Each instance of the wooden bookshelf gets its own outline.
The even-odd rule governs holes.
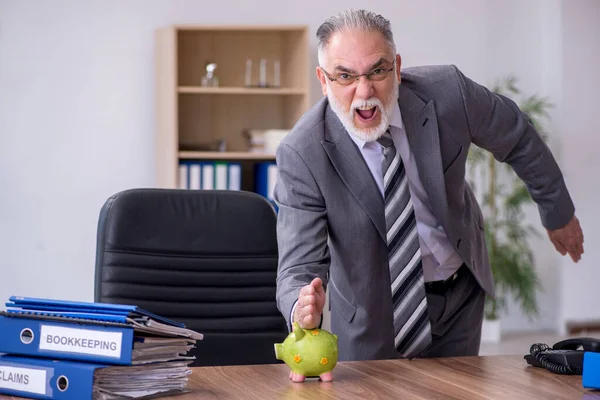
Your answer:
[[[199,151],[179,151],[179,160],[275,160],[275,154],[267,153],[241,152],[237,152]]]
[[[307,94],[305,89],[293,88],[257,88],[235,87],[221,87],[217,88],[192,86],[183,86],[178,88],[178,93],[214,94],[233,95],[237,94],[242,95],[246,94],[249,95],[305,95]]]
[[[274,154],[250,152],[245,131],[252,129],[291,129],[299,118],[309,108],[309,49],[308,28],[304,26],[214,26],[174,25],[158,31],[156,40],[157,108],[157,132],[156,149],[157,187],[177,188],[179,162],[183,160],[226,160],[243,161],[244,168],[251,168],[254,162],[276,159]],[[202,77],[206,74],[205,66],[208,61],[218,64],[215,73],[219,80],[218,87],[202,87]],[[258,87],[260,59],[267,60],[267,87]],[[280,61],[280,86],[273,87],[273,61]],[[248,59],[252,60],[252,77],[250,86],[246,87],[246,63]],[[217,151],[219,141],[225,141],[225,151]],[[247,171],[243,174],[246,178],[253,175]],[[242,185],[247,188],[253,186],[247,182]]]

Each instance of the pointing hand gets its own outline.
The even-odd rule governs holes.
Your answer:
[[[578,262],[584,252],[583,246],[584,240],[582,231],[578,218],[574,216],[564,227],[554,230],[548,230],[548,235],[551,241],[554,245],[557,251],[564,255],[568,253],[574,262]]]

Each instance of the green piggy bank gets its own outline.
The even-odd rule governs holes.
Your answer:
[[[332,381],[332,371],[336,366],[338,359],[338,339],[336,335],[322,329],[302,329],[295,321],[293,330],[287,337],[284,342],[275,344],[275,354],[277,359],[284,361],[291,371],[290,378],[295,382],[303,382],[306,377],[314,377],[318,376],[322,381]]]

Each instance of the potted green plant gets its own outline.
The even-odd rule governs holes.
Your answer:
[[[542,289],[536,273],[533,254],[527,239],[532,235],[540,235],[533,227],[526,224],[524,208],[532,200],[524,184],[508,165],[497,162],[491,153],[473,145],[469,151],[468,159],[470,178],[470,183],[478,195],[484,216],[485,237],[492,271],[495,281],[497,297],[486,297],[484,324],[481,341],[495,342],[500,340],[500,314],[506,307],[507,296],[512,296],[525,316],[532,319],[538,315],[538,307],[535,294]],[[537,95],[531,95],[518,100],[514,99],[538,131],[542,133],[541,120],[548,117],[548,109],[553,106],[544,98]],[[510,75],[493,85],[492,91],[510,97],[521,95],[516,78]]]

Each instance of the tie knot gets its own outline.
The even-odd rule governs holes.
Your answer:
[[[381,137],[376,140],[385,148],[389,148],[387,147],[393,146],[393,140],[391,136],[390,130],[388,129]]]

